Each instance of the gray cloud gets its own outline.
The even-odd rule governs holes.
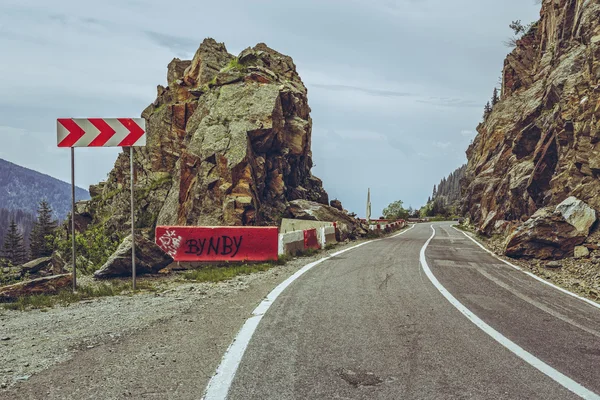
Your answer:
[[[476,108],[482,107],[480,103],[475,101],[457,98],[447,98],[434,97],[424,100],[417,100],[417,102],[425,104],[429,104],[447,107],[478,107]]]
[[[359,87],[347,85],[323,84],[310,84],[307,86],[323,89],[338,91],[354,91],[363,93],[368,94],[373,96],[394,97],[405,97],[413,95],[410,93],[395,91],[372,89]]]
[[[195,52],[195,51],[199,45],[199,41],[191,40],[187,38],[170,35],[154,31],[149,30],[144,32],[148,37],[160,46],[170,50],[176,55],[180,57],[185,57],[190,55],[188,54]]]

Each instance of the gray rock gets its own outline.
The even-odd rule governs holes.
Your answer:
[[[574,249],[574,258],[578,259],[582,258],[586,258],[588,257],[590,253],[588,248],[584,246],[576,246]]]
[[[586,236],[589,235],[590,229],[596,221],[597,219],[596,211],[587,205],[587,204],[573,196],[571,196],[563,201],[556,207],[556,211],[560,212],[564,219],[573,226],[580,232],[584,233]]]
[[[56,293],[61,289],[68,287],[72,283],[72,278],[71,274],[64,274],[60,275],[56,275],[39,278],[18,283],[0,288],[0,301],[14,301],[20,297],[25,296],[43,294],[52,294]]]
[[[550,269],[554,269],[561,268],[562,266],[562,264],[560,262],[556,261],[551,261],[547,263],[546,263],[545,267]]]
[[[161,269],[173,262],[173,259],[154,243],[146,239],[140,235],[136,235],[136,274],[152,273],[156,273]],[[131,275],[132,267],[131,250],[132,252],[132,238],[130,234],[129,236],[125,238],[116,251],[100,269],[94,273],[94,278],[106,278]]]
[[[45,268],[51,266],[50,261],[51,263],[52,257],[45,257],[30,261],[20,267],[21,271],[21,276],[25,276],[27,274],[34,274]]]
[[[542,208],[537,211],[507,238],[505,250],[505,254],[511,257],[518,257],[544,259],[557,259],[573,255],[575,247],[581,245],[588,237],[590,228],[596,222],[596,212],[587,205],[574,197],[570,197],[555,207],[548,207]]]

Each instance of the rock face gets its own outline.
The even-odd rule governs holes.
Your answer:
[[[150,237],[155,224],[168,225],[277,225],[289,201],[300,199],[327,204],[328,198],[320,180],[312,175],[311,131],[312,125],[306,90],[291,58],[277,52],[262,44],[245,49],[237,58],[228,53],[224,45],[207,38],[200,46],[193,59],[185,61],[175,59],[168,65],[168,87],[158,86],[157,99],[141,114],[147,121],[147,147],[134,150],[134,161],[136,172],[136,228],[148,228]],[[86,212],[93,216],[94,223],[102,223],[111,230],[125,231],[129,223],[129,150],[120,154],[107,180],[90,188],[93,198],[86,206]]]
[[[504,66],[501,100],[493,107],[493,111],[478,128],[478,134],[467,151],[468,163],[466,175],[462,183],[464,201],[463,210],[482,232],[493,233],[496,221],[524,221],[544,207],[557,205],[570,196],[574,196],[588,204],[594,209],[600,209],[600,95],[600,1],[545,0],[542,5],[540,21],[517,43],[516,49],[506,58]]]
[[[588,236],[591,228],[596,221],[596,212],[584,203],[574,197],[570,197],[555,207],[548,207],[542,208],[535,212],[531,218],[513,232],[507,239],[505,254],[512,257],[520,257],[544,259],[558,259],[567,256],[573,256],[577,246],[583,243]],[[578,250],[578,255],[582,255],[582,250]]]
[[[155,273],[172,263],[174,260],[154,243],[146,239],[140,235],[136,235],[136,274]],[[94,273],[94,277],[99,279],[106,278],[131,275],[132,271],[132,261],[131,257],[132,243],[132,236],[126,237],[116,251],[100,269]]]
[[[285,215],[287,218],[291,218],[308,220],[321,221],[336,222],[339,234],[338,241],[342,241],[348,239],[355,239],[359,237],[365,236],[367,232],[358,219],[354,218],[334,207],[305,200],[295,200],[290,202],[286,210]]]
[[[23,296],[42,294],[55,294],[61,289],[69,287],[72,281],[72,274],[63,274],[39,278],[14,284],[0,288],[0,302],[5,301],[14,301]]]

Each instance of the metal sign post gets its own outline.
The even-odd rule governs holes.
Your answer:
[[[75,248],[76,244],[75,235],[75,162],[74,147],[71,147],[71,167],[72,199],[72,209],[71,218],[72,230],[71,234],[72,238],[72,260],[73,264],[72,281],[72,286],[73,292],[76,292],[77,285],[76,272],[76,252]]]
[[[136,288],[136,271],[135,248],[135,234],[134,230],[135,226],[134,215],[134,176],[133,147],[130,147],[130,164],[131,186],[130,200],[131,214],[131,222],[132,244],[132,288],[135,292]]]
[[[141,118],[111,118],[107,119],[99,118],[62,118],[57,120],[57,147],[71,147],[72,210],[72,246],[73,268],[73,291],[76,291],[76,262],[75,219],[75,172],[74,147],[130,147],[131,196],[131,223],[132,245],[132,288],[136,289],[135,240],[134,199],[134,180],[133,147],[146,145],[145,119]]]

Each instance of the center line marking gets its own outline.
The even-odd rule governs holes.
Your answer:
[[[432,224],[431,226],[433,233],[421,249],[420,254],[420,262],[423,270],[431,282],[446,299],[457,309],[479,328],[503,346],[520,358],[565,388],[584,399],[600,400],[600,395],[596,394],[550,366],[542,361],[513,342],[494,329],[478,317],[454,297],[437,279],[431,271],[426,261],[425,252],[429,244],[436,234],[435,229]]]

